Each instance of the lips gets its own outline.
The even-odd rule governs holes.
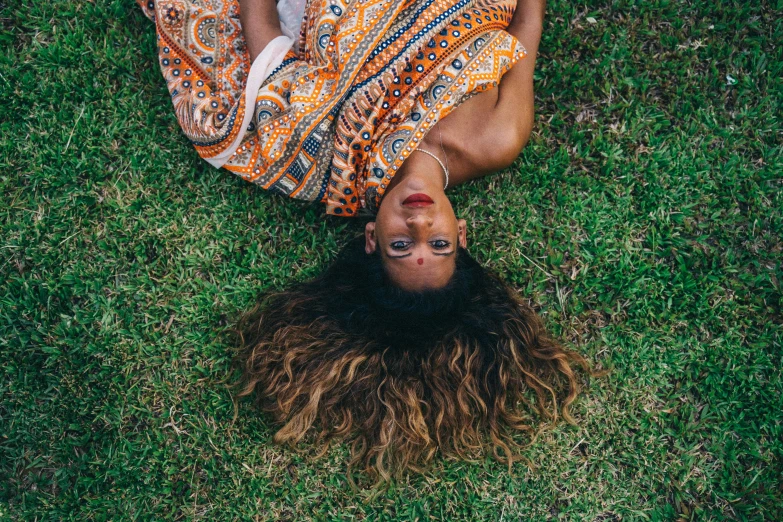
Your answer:
[[[403,206],[416,207],[422,207],[431,205],[435,202],[427,195],[422,193],[416,193],[407,197],[402,203]]]

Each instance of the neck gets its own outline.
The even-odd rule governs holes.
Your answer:
[[[390,183],[386,193],[387,194],[397,186],[408,185],[414,185],[426,189],[430,194],[437,195],[444,193],[445,175],[439,163],[433,158],[426,154],[411,154],[402,165]]]

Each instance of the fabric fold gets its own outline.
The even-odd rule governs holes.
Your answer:
[[[283,61],[285,56],[292,47],[294,41],[286,35],[281,35],[273,39],[255,59],[247,77],[243,97],[244,103],[255,103],[255,98],[262,83]],[[244,134],[237,134],[232,143],[224,150],[213,157],[203,158],[215,167],[220,168],[235,154],[237,149],[244,138]],[[253,118],[254,110],[245,109],[241,128],[248,128]]]
[[[180,125],[201,157],[271,191],[302,200],[324,202],[328,214],[350,216],[377,209],[390,182],[400,166],[437,122],[474,94],[493,88],[526,50],[506,30],[517,4],[512,0],[282,0],[278,7],[286,36],[276,38],[251,65],[242,33],[237,0],[149,0],[138,2],[156,23],[159,46],[159,60]],[[302,8],[301,27],[295,23]],[[298,41],[291,36],[298,29]]]

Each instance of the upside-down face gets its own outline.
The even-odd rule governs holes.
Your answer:
[[[393,283],[405,290],[412,291],[441,288],[447,284],[456,269],[455,259],[458,246],[466,248],[466,222],[456,218],[453,208],[443,189],[442,178],[437,172],[423,171],[410,172],[398,183],[390,188],[384,196],[375,221],[367,224],[365,231],[367,254],[379,251],[387,275]]]

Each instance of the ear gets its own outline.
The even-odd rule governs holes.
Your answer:
[[[376,251],[377,245],[377,239],[375,233],[375,222],[367,222],[365,229],[365,251],[368,255],[372,254]]]
[[[457,221],[458,227],[458,242],[459,246],[465,249],[467,248],[467,239],[466,235],[467,225],[466,221],[464,219],[460,219]]]

